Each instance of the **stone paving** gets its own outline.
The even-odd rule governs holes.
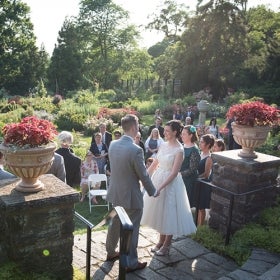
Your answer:
[[[148,265],[145,269],[126,274],[126,279],[130,280],[149,279],[153,280],[168,279],[184,280],[193,279],[203,279],[207,280],[216,279],[243,279],[241,278],[228,278],[225,276],[239,268],[234,262],[226,258],[220,256],[208,250],[188,237],[175,238],[172,243],[172,247],[168,256],[158,257],[149,251],[157,243],[158,235],[155,231],[145,227],[141,227],[140,231],[138,251],[139,261],[147,261]],[[119,262],[117,260],[115,263],[105,262],[106,254],[105,247],[105,243],[107,231],[92,231],[91,258],[91,271],[92,279],[98,280],[101,279],[118,279]],[[74,239],[73,260],[73,266],[81,270],[85,273],[86,267],[86,234],[82,235],[75,235]]]

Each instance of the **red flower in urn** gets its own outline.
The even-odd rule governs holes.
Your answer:
[[[237,104],[230,107],[226,115],[230,119],[234,119],[235,122],[240,125],[257,126],[270,126],[279,124],[279,119],[280,111],[276,107],[270,106],[262,102],[258,101],[252,102],[246,102],[241,104]]]
[[[26,117],[21,120],[21,122],[17,123],[6,124],[2,129],[4,137],[4,145],[11,146],[31,148],[38,147],[42,145],[45,145],[49,143],[54,139],[57,134],[57,131],[53,123],[47,120],[39,119],[34,116]]]

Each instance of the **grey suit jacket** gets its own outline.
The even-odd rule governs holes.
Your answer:
[[[66,182],[66,174],[64,162],[64,158],[60,155],[56,153],[54,153],[54,159],[52,164],[47,174],[52,174],[61,180],[61,181]]]
[[[113,204],[113,206],[121,206],[127,209],[143,209],[143,195],[140,189],[139,179],[149,195],[154,195],[156,190],[147,172],[144,162],[144,157],[143,150],[140,146],[136,145],[130,137],[124,135],[118,140],[112,141],[109,148],[109,157],[111,172],[109,189],[107,196],[107,200]]]

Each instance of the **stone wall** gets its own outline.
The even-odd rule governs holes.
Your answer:
[[[239,150],[232,150],[223,152],[213,153],[212,156],[215,163],[213,170],[213,178],[212,183],[217,186],[223,189],[234,193],[234,197],[232,217],[231,232],[232,233],[239,229],[244,225],[256,219],[264,208],[272,206],[275,202],[276,197],[279,192],[279,187],[276,187],[276,181],[278,174],[280,163],[280,158],[258,153],[258,158],[253,160],[243,159],[237,155]],[[209,226],[219,231],[225,235],[228,221],[230,200],[230,195],[224,191],[218,190],[212,190],[211,201],[211,209],[209,222]]]
[[[40,180],[45,184],[45,189],[40,192],[31,194],[18,192],[14,188],[18,180],[2,181],[0,187],[0,218],[1,222],[0,229],[1,233],[0,238],[0,263],[9,260],[13,261],[19,264],[23,271],[32,271],[51,275],[55,275],[55,279],[72,279],[73,272],[72,263],[72,254],[74,223],[74,203],[78,201],[78,193],[73,189],[51,174],[40,176]]]

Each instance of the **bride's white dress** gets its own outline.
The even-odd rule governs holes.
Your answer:
[[[179,173],[168,186],[165,187],[161,192],[159,197],[149,197],[147,193],[144,194],[144,206],[141,224],[142,225],[148,226],[156,230],[161,234],[181,236],[182,235],[188,235],[197,231],[194,223],[185,186],[180,173]],[[162,182],[164,182],[170,173],[177,153],[184,153],[183,146],[176,148],[170,148],[167,143],[163,143],[157,155],[159,166],[153,174],[151,179],[156,188],[160,186]]]

